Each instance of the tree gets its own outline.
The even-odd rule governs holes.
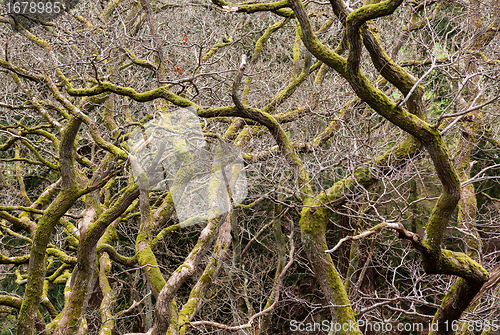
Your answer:
[[[205,333],[282,334],[313,329],[317,333],[361,334],[366,333],[492,334],[497,330],[500,271],[498,254],[499,182],[499,55],[500,3],[444,1],[408,2],[393,0],[349,3],[290,0],[233,4],[223,1],[158,2],[122,1],[72,3],[65,14],[46,22],[25,16],[2,16],[2,94],[0,131],[1,197],[0,209],[3,324],[16,323],[17,334]]]

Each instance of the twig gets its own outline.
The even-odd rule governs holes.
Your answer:
[[[293,256],[295,248],[293,240],[293,229],[289,236],[290,244],[289,260],[281,272],[277,280],[276,291],[274,300],[272,304],[267,308],[258,313],[251,316],[246,324],[237,326],[230,326],[223,324],[215,322],[209,321],[196,321],[188,324],[195,327],[204,325],[232,331],[237,331],[243,329],[250,328],[254,320],[263,315],[273,310],[279,299],[282,280],[287,271],[294,262]]]

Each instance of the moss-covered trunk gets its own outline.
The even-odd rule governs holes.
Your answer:
[[[325,234],[326,228],[330,214],[328,210],[324,208],[315,206],[313,199],[305,202],[305,207],[301,213],[300,225],[302,234],[302,243],[315,276],[325,296],[327,303],[338,307],[331,307],[332,316],[335,322],[345,325],[356,325],[351,328],[345,328],[340,331],[340,334],[362,334],[357,327],[356,318],[347,295],[342,279],[337,271],[329,254],[325,253],[328,248],[326,242]]]
[[[75,138],[82,121],[73,116],[68,123],[63,133],[59,152],[60,160],[60,167],[62,180],[61,189],[56,198],[50,205],[39,220],[34,233],[31,249],[26,288],[18,318],[17,329],[17,334],[22,335],[31,335],[35,334],[35,322],[39,305],[42,298],[44,281],[46,270],[47,256],[46,249],[55,226],[66,212],[68,211],[78,198],[79,194],[76,180],[73,155],[74,143]]]

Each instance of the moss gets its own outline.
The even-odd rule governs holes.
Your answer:
[[[191,316],[193,316],[196,308],[198,305],[199,301],[201,298],[201,296],[194,296],[196,297],[190,296],[189,300],[188,301],[183,307],[181,311],[179,312],[178,321],[179,324],[184,324],[184,326],[182,326],[180,330],[180,334],[185,334],[187,329],[187,324],[189,323]],[[200,294],[201,295],[201,291]]]
[[[118,240],[118,233],[115,226],[111,225],[106,229],[106,231],[101,239],[104,241],[114,241]]]
[[[320,234],[324,234],[330,215],[329,211],[322,206],[321,201],[323,197],[319,196],[317,200],[311,198],[307,198],[304,202],[304,207],[301,213],[301,217],[299,223],[302,233],[306,236]]]
[[[64,82],[68,94],[81,97],[86,96],[95,96],[106,92],[110,92],[129,97],[138,102],[145,102],[152,101],[159,98],[163,98],[180,107],[193,107],[197,109],[199,108],[197,105],[187,99],[175,94],[175,93],[169,91],[167,87],[160,87],[144,92],[136,92],[133,88],[116,85],[110,82],[104,81],[99,82],[98,85],[88,88],[81,88],[75,89],[61,71],[57,69],[57,76]]]
[[[239,147],[243,145],[243,144],[246,139],[250,135],[250,131],[249,127],[245,127],[240,133],[237,137],[235,141],[235,145]]]
[[[328,210],[323,206],[319,206],[324,199],[317,199],[308,198],[304,202],[304,206],[299,223],[301,228],[302,237],[302,242],[316,277],[326,297],[331,303],[339,305],[350,305],[350,303],[341,277],[335,269],[331,258],[329,254],[324,254],[327,248],[325,236],[326,226],[328,222],[330,214]],[[356,317],[351,306],[346,307],[334,308],[333,311],[336,315],[336,322],[350,324],[348,323],[356,324]],[[354,332],[354,334],[362,334],[359,332]],[[324,198],[324,192],[321,197]],[[353,332],[348,333],[353,335]]]
[[[454,283],[450,289],[446,294],[443,299],[441,303],[441,306],[446,306],[447,303],[450,298],[454,295],[457,288],[457,283],[458,282]],[[439,320],[441,316],[440,317],[440,313],[436,313],[433,318],[432,323],[434,324],[438,323]]]
[[[137,259],[139,264],[146,267],[146,273],[151,284],[156,292],[159,293],[163,287],[166,283],[166,282],[160,270],[155,256],[150,247],[145,247],[137,253]]]
[[[300,33],[300,26],[298,22],[296,24],[296,35],[292,50],[293,62],[293,68],[292,75],[290,79],[290,81],[292,81],[297,77],[298,67],[300,59],[300,48],[301,44]]]
[[[414,156],[417,151],[421,146],[419,142],[412,136],[407,136],[403,141],[391,150],[386,151],[386,152],[375,159],[375,162],[377,166],[385,165],[388,160],[392,157],[399,161],[403,161]]]
[[[204,62],[211,58],[215,53],[218,49],[222,48],[225,46],[229,45],[233,42],[232,38],[226,38],[222,41],[218,43],[213,47],[202,57],[201,61]]]
[[[438,252],[443,238],[447,223],[455,207],[458,200],[450,199],[449,194],[443,193],[439,198],[435,206],[434,207],[425,230],[424,242],[428,245],[433,252]]]
[[[370,172],[368,168],[364,167],[357,167],[354,173],[354,177],[356,180],[358,182],[363,185],[368,184],[373,180],[373,177]]]
[[[302,83],[303,83],[308,76],[308,69],[304,68],[298,77],[294,74],[289,83],[284,89],[279,92],[271,102],[269,102],[263,110],[262,112],[271,113],[284,101],[295,92],[296,88]]]
[[[101,290],[103,294],[103,298],[100,306],[101,312],[101,319],[103,323],[100,329],[100,334],[106,334],[111,335],[114,327],[114,316],[111,312],[112,305],[115,298],[115,295],[109,283],[108,277],[111,270],[111,262],[108,253],[103,253],[99,260],[99,283]]]
[[[31,251],[26,289],[18,319],[18,330],[20,333],[24,332],[28,333],[34,326],[34,321],[33,316],[35,314],[42,297],[44,277],[45,279],[46,250],[50,237],[55,226],[59,220],[69,209],[77,199],[78,189],[75,184],[73,186],[62,189],[56,198],[49,206],[39,220],[34,234]]]
[[[69,280],[72,274],[72,272],[68,269],[66,269],[63,274],[56,278],[55,278],[53,282],[56,284],[62,284],[67,282],[67,280]]]
[[[396,8],[404,1],[401,0],[387,0],[382,2],[376,3],[374,1],[355,10],[347,16],[346,21],[346,25],[353,24],[359,26],[365,22],[376,18],[388,15],[393,13]]]
[[[440,273],[447,274],[453,274],[468,280],[472,282],[481,283],[481,284],[487,281],[489,277],[489,274],[487,270],[467,255],[466,254],[443,249],[441,250],[440,267]]]
[[[202,275],[198,280],[196,284],[191,291],[187,302],[179,313],[178,318],[178,322],[180,325],[184,324],[179,331],[181,335],[186,333],[187,329],[187,325],[195,313],[200,304],[200,302],[204,295],[205,290],[211,282],[217,270],[218,262],[215,257],[211,257],[211,258],[204,271]],[[222,245],[216,250],[214,250],[214,254],[217,254],[217,251],[226,247]]]
[[[236,125],[233,123],[226,131],[224,135],[224,137],[228,139],[232,139],[236,137],[239,134],[237,133],[240,127]]]
[[[170,325],[167,332],[167,335],[178,334],[178,330],[179,324],[178,319],[179,319],[178,315],[178,311],[177,304],[175,298],[173,298],[169,309],[171,316]],[[174,330],[173,332],[171,331]]]
[[[47,254],[50,255],[58,257],[58,259],[62,262],[69,264],[73,264],[73,265],[77,264],[77,259],[74,257],[68,255],[62,251],[56,248],[48,248],[47,250]]]
[[[288,7],[288,0],[282,0],[277,2],[263,3],[258,3],[244,4],[237,7],[233,7],[233,3],[222,0],[214,0],[213,2],[217,5],[221,7],[229,7],[229,10],[233,9],[238,12],[252,13],[256,12],[267,11],[271,11],[281,16],[285,17],[289,17],[293,16],[293,12],[289,9],[284,7]]]
[[[51,51],[51,48],[48,42],[42,39],[38,38],[38,37],[27,30],[24,29],[22,30],[26,37],[27,37],[35,43],[42,47],[43,48],[47,51]]]
[[[0,305],[8,306],[18,308],[21,306],[21,299],[17,297],[10,296],[4,295],[0,295]]]
[[[341,278],[333,267],[333,263],[330,258],[331,268],[327,276],[329,285],[336,297],[335,304],[342,305],[348,305],[350,304],[345,287],[343,283]],[[336,322],[341,324],[345,324],[356,323],[356,316],[351,306],[346,307],[335,308],[336,318]],[[361,334],[360,330],[352,332],[350,331],[345,332],[341,332],[341,334]]]
[[[23,264],[28,262],[29,260],[29,255],[14,257],[7,257],[1,254],[0,255],[0,264]]]

